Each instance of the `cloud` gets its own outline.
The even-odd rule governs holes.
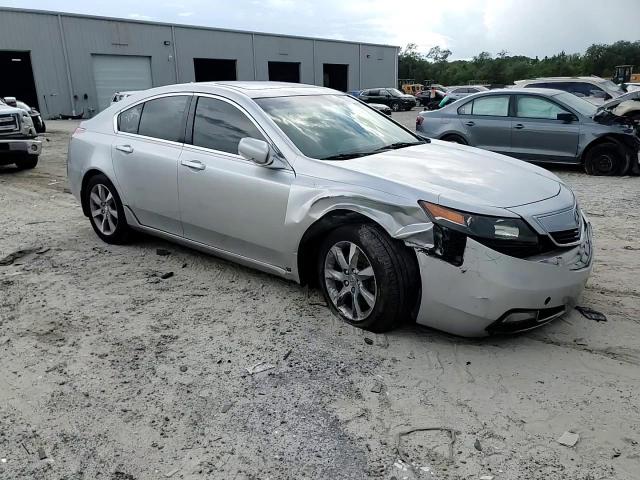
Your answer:
[[[469,58],[484,50],[494,54],[502,50],[517,54],[545,56],[564,51],[568,53],[582,52],[592,43],[609,43],[619,40],[638,40],[638,20],[640,16],[640,0],[618,0],[614,3],[583,0],[538,0],[531,2],[520,0],[450,0],[446,2],[406,3],[382,0],[235,0],[136,0],[135,13],[128,14],[129,18],[143,20],[151,19],[168,22],[184,22],[184,17],[196,25],[348,40],[404,46],[409,43],[416,43],[420,51],[425,53],[434,45],[452,49],[452,58]],[[130,0],[116,0],[89,3],[84,0],[56,0],[56,8],[67,11],[117,17],[131,8]],[[5,0],[5,4],[26,8],[50,9],[50,0]]]
[[[154,18],[153,17],[137,13],[129,13],[127,16],[127,18],[138,20],[151,20]]]

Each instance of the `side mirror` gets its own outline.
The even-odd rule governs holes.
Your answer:
[[[570,123],[578,120],[576,116],[574,114],[566,112],[562,112],[564,113],[558,113],[557,116],[557,120],[561,120],[565,123]]]
[[[240,140],[238,147],[238,152],[240,156],[257,164],[263,166],[267,166],[272,162],[269,145],[265,141],[249,137],[245,137]]]

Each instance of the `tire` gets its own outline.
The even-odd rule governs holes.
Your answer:
[[[584,160],[584,168],[587,174],[598,176],[605,176],[624,175],[629,168],[630,158],[621,146],[613,142],[604,142],[590,148],[587,153]]]
[[[392,111],[396,112],[400,111],[400,104],[397,102],[392,102],[390,106],[390,107],[392,110]]]
[[[89,217],[92,226],[96,234],[105,242],[111,244],[123,244],[128,242],[131,232],[126,220],[124,209],[120,198],[112,182],[104,174],[97,174],[89,179],[86,186],[83,191],[83,205]]]
[[[36,167],[38,163],[38,155],[26,155],[15,161],[17,167],[21,170],[32,169]]]
[[[455,143],[463,145],[468,145],[468,144],[464,138],[458,135],[453,134],[449,134],[442,137],[441,140],[453,143]]]
[[[320,247],[317,262],[318,280],[326,301],[333,313],[351,325],[375,332],[382,332],[390,330],[410,318],[418,297],[419,279],[417,262],[411,251],[399,241],[391,239],[383,230],[376,226],[368,224],[353,224],[339,227],[328,234]],[[340,262],[338,251],[342,252],[342,260],[347,263]],[[352,257],[351,251],[359,253]]]

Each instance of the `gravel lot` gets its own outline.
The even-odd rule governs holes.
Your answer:
[[[406,326],[387,335],[368,334],[337,321],[324,305],[318,292],[144,235],[128,246],[109,246],[98,239],[74,198],[66,192],[65,153],[74,122],[51,121],[41,162],[34,171],[17,172],[13,167],[0,167],[0,259],[18,250],[31,251],[0,270],[0,479],[110,480],[178,479],[478,479],[487,475],[500,479],[635,479],[640,471],[640,227],[640,178],[591,178],[576,170],[556,170],[575,190],[595,227],[597,262],[582,303],[606,314],[608,321],[597,323],[575,312],[539,330],[523,335],[476,340],[460,339],[416,326]],[[567,430],[580,435],[577,445],[568,448],[556,441]],[[398,454],[397,433],[420,427],[452,429],[417,432],[404,436]],[[263,361],[275,367],[252,375],[245,369]],[[416,110],[393,116],[412,127]],[[156,255],[158,247],[171,251],[169,256]],[[175,276],[160,280],[167,271]]]

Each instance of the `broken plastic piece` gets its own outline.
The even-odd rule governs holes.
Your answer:
[[[562,445],[569,446],[567,447],[572,447],[577,443],[579,439],[579,435],[578,434],[567,431],[562,434],[562,436],[556,441]]]
[[[585,317],[592,320],[599,322],[606,322],[607,320],[606,316],[599,312],[588,307],[576,306],[575,309],[579,312]]]

